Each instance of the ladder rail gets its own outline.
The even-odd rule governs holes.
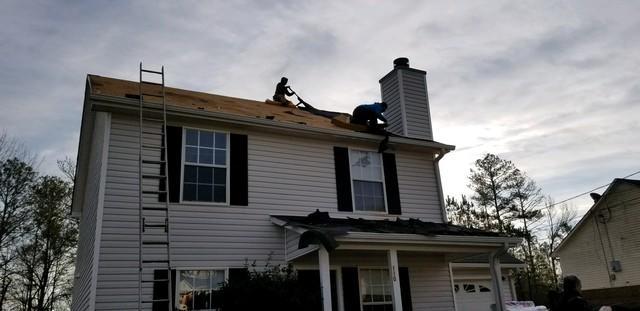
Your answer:
[[[143,215],[143,196],[142,189],[143,185],[142,176],[143,171],[142,150],[140,147],[138,164],[139,175],[138,173],[139,189],[138,201],[139,205],[138,211],[139,221],[139,242],[138,253],[139,261],[138,284],[138,310],[141,310],[142,302],[142,282],[143,274],[142,241]],[[139,146],[141,147],[143,142],[142,136],[143,126],[143,97],[139,95],[139,134],[138,132]],[[139,81],[142,81],[142,62],[139,63]],[[142,94],[142,84],[139,82],[139,94]]]
[[[168,156],[167,143],[167,106],[165,88],[164,65],[160,71],[144,69],[140,61],[139,72],[139,130],[138,134],[139,152],[138,164],[139,178],[138,212],[139,220],[139,240],[138,257],[139,261],[138,292],[138,310],[142,310],[142,304],[151,303],[153,308],[156,303],[168,303],[168,310],[174,310],[172,285],[171,258],[169,208],[169,177],[167,163]],[[151,94],[156,98],[161,99],[162,112],[162,118],[151,118],[145,115],[145,110],[150,109],[145,104],[143,84],[147,86],[161,87],[160,95]],[[167,298],[159,299],[153,296],[151,300],[143,300],[143,283],[160,283],[167,282]],[[160,263],[166,264],[167,278],[155,279],[149,280],[145,280],[143,276],[146,270],[145,264]],[[161,136],[160,148],[154,148],[160,151],[160,160],[146,159],[143,150],[149,150],[149,145],[144,143],[145,135],[154,137]],[[166,259],[145,259],[144,247],[151,245],[166,245]],[[155,241],[145,240],[145,228],[164,228],[166,241]],[[145,220],[145,211],[164,211],[164,225],[155,222],[147,224]],[[153,202],[154,206],[147,206],[144,201],[150,199],[144,194],[157,194],[159,198],[164,198],[164,207],[160,208],[156,206],[158,202]],[[157,174],[149,174],[144,172],[145,164],[158,165],[161,171]],[[143,80],[143,73],[160,75],[161,83],[147,81]],[[158,181],[158,190],[145,190],[144,180],[151,180]],[[161,133],[146,130],[145,121],[161,125]],[[147,268],[153,270],[162,269],[157,267]],[[160,185],[164,185],[164,189],[160,189]],[[156,214],[151,217],[161,217]],[[153,113],[157,114],[157,110]]]

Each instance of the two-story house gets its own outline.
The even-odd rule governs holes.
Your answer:
[[[503,287],[509,284],[502,278],[499,259],[505,250],[518,244],[520,240],[486,232],[447,225],[438,162],[455,147],[433,140],[425,71],[411,68],[406,58],[394,60],[394,68],[380,80],[382,98],[389,106],[385,113],[391,134],[384,152],[378,152],[383,136],[338,126],[333,113],[312,111],[262,102],[164,87],[164,80],[158,84],[128,81],[92,75],[87,76],[72,214],[80,219],[80,234],[73,295],[73,310],[168,310],[212,310],[212,292],[246,266],[245,262],[289,264],[301,271],[311,270],[320,279],[323,310],[456,310],[451,262],[471,255],[486,254],[493,281],[477,291],[492,292],[497,310],[503,309]],[[157,73],[141,70],[140,81],[144,75]],[[477,310],[489,310],[488,304]]]
[[[560,260],[563,275],[574,275],[581,278],[583,293],[590,302],[598,304],[640,303],[640,228],[638,224],[640,220],[640,180],[619,178],[613,180],[601,196],[592,192],[594,203],[581,219],[557,247],[554,253]]]

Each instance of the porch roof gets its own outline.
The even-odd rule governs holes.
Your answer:
[[[306,216],[272,215],[272,221],[276,224],[293,230],[301,234],[298,247],[302,249],[312,244],[322,243],[327,249],[332,250],[338,247],[339,242],[343,242],[357,236],[361,240],[366,237],[368,241],[375,242],[376,238],[388,242],[395,240],[407,242],[441,242],[454,241],[458,242],[475,241],[480,242],[477,238],[486,238],[481,242],[505,243],[514,243],[514,238],[505,236],[498,233],[440,223],[422,221],[418,219],[374,220],[358,218],[331,218],[327,212],[317,211]],[[425,239],[425,237],[433,239]]]

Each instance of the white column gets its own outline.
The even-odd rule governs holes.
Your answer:
[[[394,249],[389,249],[388,254],[389,276],[392,283],[393,293],[392,297],[393,301],[394,311],[402,311],[403,309],[402,304],[400,284],[399,275],[398,262],[397,251]]]
[[[491,252],[489,256],[490,271],[492,279],[492,288],[494,295],[494,300],[496,304],[496,311],[505,311],[506,309],[504,302],[502,291],[502,281],[501,268],[499,256],[504,250],[500,249]]]
[[[319,262],[319,267],[321,287],[322,299],[323,307],[323,311],[332,311],[331,291],[330,272],[330,267],[329,256],[328,252],[325,247],[321,244],[318,250]]]

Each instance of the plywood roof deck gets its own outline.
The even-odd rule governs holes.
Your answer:
[[[351,131],[333,124],[331,119],[298,109],[294,106],[288,107],[266,103],[262,101],[253,100],[231,97],[173,88],[165,87],[165,97],[168,105],[190,108],[200,110],[225,113],[234,115],[245,116],[267,119],[271,119],[275,122],[280,122],[302,124],[314,127],[341,130],[347,132]],[[90,84],[92,95],[98,95],[125,98],[131,98],[139,94],[139,83],[137,82],[93,75],[89,75],[88,79]],[[160,87],[144,84],[144,93],[160,94]],[[148,101],[156,101],[159,99],[149,99]]]

